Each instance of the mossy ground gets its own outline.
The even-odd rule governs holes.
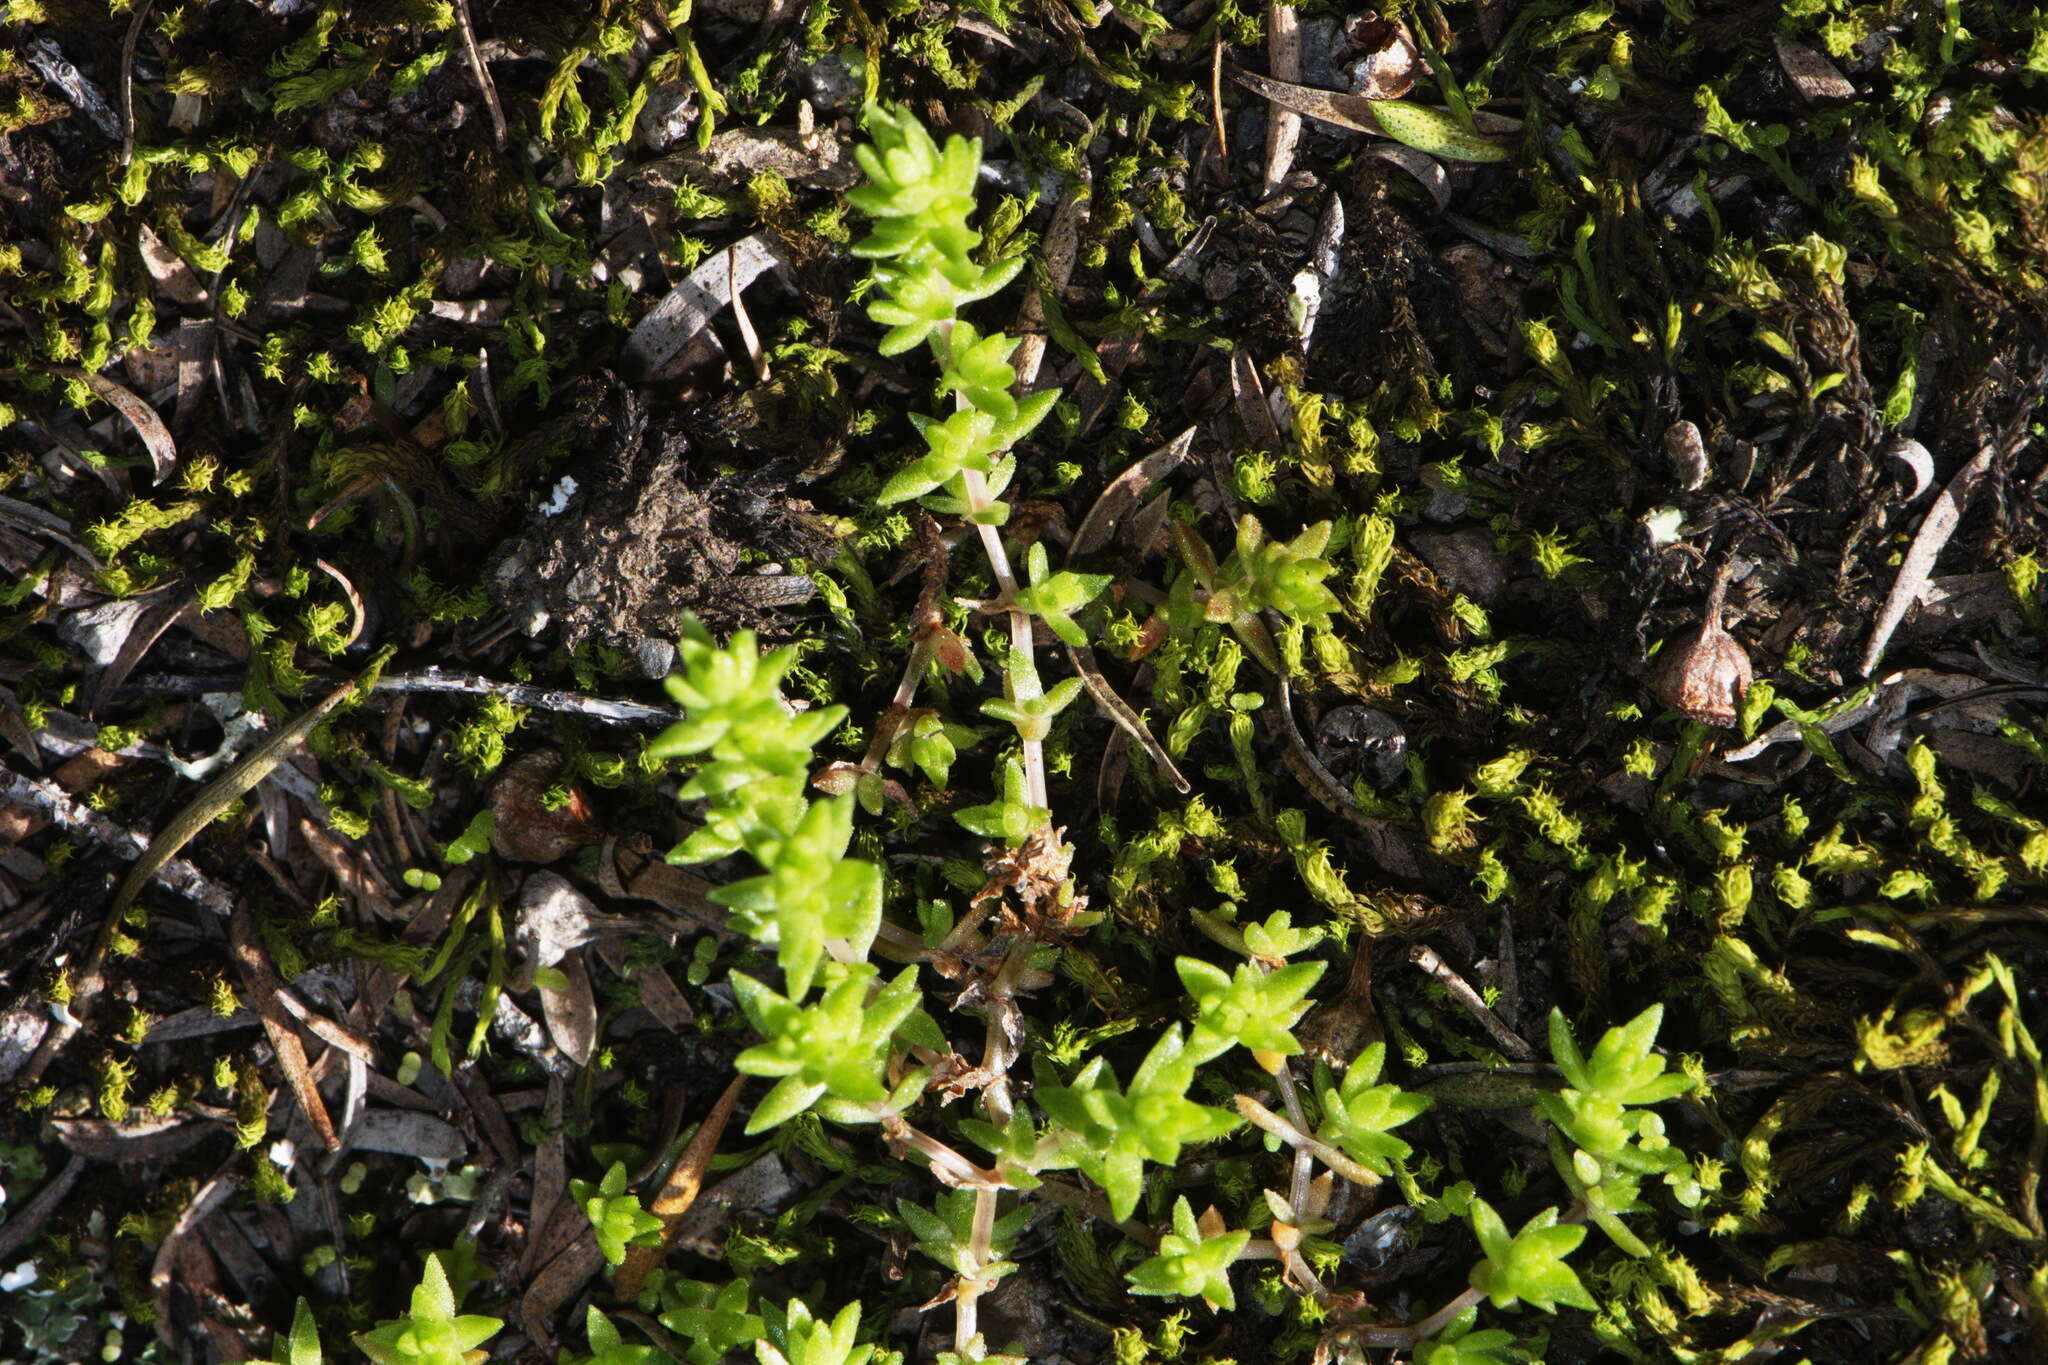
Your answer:
[[[78,1161],[33,1242],[0,1241],[41,1275],[0,1329],[0,1356],[78,1360],[124,1319],[123,1359],[262,1347],[302,1292],[336,1329],[397,1313],[425,1252],[477,1233],[493,1305],[527,1290],[530,1194],[552,1167],[593,1179],[701,1119],[747,1038],[721,982],[756,952],[707,929],[695,888],[640,862],[681,829],[648,728],[522,694],[381,691],[336,713],[281,773],[223,809],[183,855],[242,908],[265,958],[400,1077],[402,1054],[445,1048],[465,1080],[370,1089],[373,1110],[424,1095],[463,1145],[435,1203],[407,1200],[412,1157],[368,1151],[326,1171],[274,1054],[249,1027],[148,1043],[249,995],[223,920],[158,884],[123,925],[86,1027],[28,1084],[19,1075],[133,860],[118,831],[163,829],[212,774],[180,767],[244,738],[237,706],[282,726],[351,677],[449,671],[644,707],[680,610],[804,646],[791,690],[851,708],[830,757],[859,761],[902,670],[938,529],[875,503],[929,405],[918,370],[876,356],[844,193],[860,101],[879,94],[987,143],[987,250],[1029,255],[1031,289],[989,304],[990,325],[1039,336],[1064,403],[1023,449],[1012,535],[1063,547],[1108,481],[1192,425],[1170,519],[1226,553],[1239,510],[1283,536],[1328,519],[1341,614],[1279,640],[1306,745],[1349,791],[1310,791],[1275,719],[1274,679],[1218,629],[1159,639],[1146,623],[1177,570],[1134,537],[1092,556],[1119,584],[1085,619],[1108,677],[1192,780],[1184,797],[1099,714],[1074,707],[1048,741],[1053,805],[1099,925],[1024,1002],[1025,1051],[1064,1066],[1183,1011],[1171,959],[1208,946],[1194,913],[1289,911],[1330,929],[1319,1027],[1388,1041],[1396,1080],[1435,1099],[1400,1196],[1353,1204],[1330,1277],[1389,1319],[1422,1317],[1463,1286],[1474,1242],[1435,1202],[1458,1180],[1519,1215],[1562,1200],[1526,1102],[1552,1075],[1509,1054],[1414,956],[1426,948],[1534,1044],[1554,1003],[1588,1035],[1663,1001],[1662,1043],[1709,1083],[1668,1109],[1672,1140],[1724,1169],[1705,1208],[1638,1214],[1650,1259],[1590,1246],[1577,1258],[1602,1310],[1504,1316],[1534,1359],[1749,1359],[2030,1361],[2048,1347],[2041,1171],[2048,1154],[2048,904],[2041,407],[2048,380],[2048,16],[2023,3],[1398,5],[1430,66],[1411,100],[1486,115],[1505,160],[1437,163],[1310,119],[1285,182],[1263,194],[1268,108],[1230,73],[1267,70],[1263,13],[1234,3],[830,4],[469,4],[493,112],[450,4],[12,0],[0,34],[0,716],[13,778],[40,784],[0,812],[0,940],[8,1018],[7,1219]],[[725,1148],[712,1169],[788,1178],[692,1247],[691,1273],[830,1308],[853,1298],[906,1351],[941,1280],[889,1209],[936,1188],[862,1131],[801,1123]],[[1098,1223],[1050,1212],[988,1320],[1051,1359],[1309,1359],[1323,1315],[1255,1263],[1223,1316],[1128,1295],[1132,1246]],[[643,927],[591,952],[598,1022],[591,1065],[563,1069],[476,1021],[502,991],[537,1015],[504,941],[535,863],[550,863]],[[940,789],[909,763],[856,847],[890,869],[892,920],[913,932],[984,877],[949,812],[989,800],[1003,737],[989,726]],[[1645,687],[1659,642],[1695,622],[1715,567],[1735,558],[1730,620],[1760,679],[1732,737],[1668,713]],[[1979,452],[1990,452],[1932,581],[1868,680],[1860,656],[1929,507]],[[1244,1227],[1285,1164],[1242,1135],[1154,1180],[1155,1226],[1182,1188]],[[777,262],[701,332],[662,340],[642,319],[683,278],[758,231]],[[1301,6],[1306,85],[1333,87],[1378,38],[1329,6]],[[935,602],[972,646],[999,657],[987,570],[963,549]],[[155,1260],[202,1186],[233,1179],[237,1235]],[[373,966],[435,976],[390,1013],[349,1014]],[[919,703],[970,724],[983,690],[934,673]],[[1666,447],[1674,423],[1697,425],[1709,470],[1694,481]],[[163,416],[145,445],[97,375]],[[565,569],[494,574],[522,537]],[[695,566],[652,592],[623,576],[648,561]],[[1358,754],[1390,721],[1406,746],[1390,767]],[[1322,293],[1308,346],[1298,340],[1303,272]],[[674,983],[653,1015],[636,964]],[[303,1153],[290,1177],[266,1153],[286,1135]],[[944,1018],[970,1053],[981,1021]]]

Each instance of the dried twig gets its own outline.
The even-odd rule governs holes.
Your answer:
[[[45,813],[66,834],[79,835],[131,857],[139,857],[149,846],[149,837],[121,826],[78,801],[48,779],[26,777],[0,767],[0,798],[15,804],[35,807]],[[229,888],[209,877],[185,859],[170,858],[153,871],[151,880],[223,916],[232,910],[233,894]]]
[[[1227,186],[1229,171],[1228,148],[1226,129],[1226,116],[1222,101],[1222,83],[1223,53],[1220,33],[1213,41],[1210,84],[1215,141],[1223,181]]]
[[[123,42],[120,63],[120,112],[121,146],[118,163],[124,170],[132,162],[135,140],[133,82],[133,63],[141,29],[151,10],[154,0],[138,0]]]
[[[760,383],[768,383],[771,377],[768,362],[759,338],[744,305],[743,288],[737,277],[736,251],[730,247],[725,254],[728,274],[728,291],[735,322],[749,361]]]
[[[0,1259],[8,1258],[34,1238],[75,1187],[87,1166],[87,1157],[74,1154],[63,1169],[45,1183],[28,1202],[13,1209],[7,1222],[0,1226]]]
[[[494,145],[500,152],[508,146],[508,131],[498,96],[477,42],[467,0],[456,0],[456,13],[467,59],[473,74],[482,92],[492,121]]]
[[[1256,1126],[1280,1138],[1298,1150],[1309,1152],[1343,1177],[1369,1190],[1379,1183],[1380,1178],[1340,1150],[1316,1138],[1288,1118],[1275,1113],[1249,1095],[1238,1094],[1233,1101],[1240,1115]]]
[[[1488,1032],[1503,1049],[1520,1061],[1533,1061],[1535,1054],[1530,1045],[1506,1026],[1464,978],[1447,964],[1427,945],[1418,945],[1409,952],[1410,961],[1435,978]]]
[[[336,708],[357,694],[358,684],[349,682],[257,746],[227,772],[199,792],[144,849],[111,902],[94,943],[80,967],[69,1018],[52,1027],[20,1076],[23,1084],[35,1084],[58,1052],[82,1027],[82,1015],[100,991],[102,969],[128,909],[144,887],[172,861],[179,850],[231,804],[254,788]]]
[[[342,1143],[317,1089],[302,1043],[279,999],[285,987],[256,937],[253,918],[245,906],[238,905],[230,918],[231,951],[253,1009],[262,1023],[277,1060],[305,1116],[328,1151],[338,1151]]]
[[[605,723],[626,726],[666,726],[681,718],[674,708],[600,698],[521,683],[501,682],[478,675],[445,672],[434,666],[419,673],[382,676],[376,682],[375,691],[405,693],[460,693],[501,697],[515,705],[576,714]]]

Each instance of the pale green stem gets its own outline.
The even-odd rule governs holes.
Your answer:
[[[1281,1138],[1298,1149],[1309,1151],[1340,1175],[1368,1190],[1380,1183],[1380,1177],[1338,1149],[1316,1138],[1283,1116],[1276,1114],[1248,1095],[1235,1096],[1235,1105],[1242,1116],[1255,1125]]]
[[[1034,629],[1031,616],[1012,607],[1007,611],[1012,652],[1028,666],[1018,670],[1004,669],[1006,695],[1014,702],[1030,700],[1042,694],[1034,663]],[[998,599],[1007,602],[1013,598],[1019,586],[998,527],[975,520],[975,526],[998,589]],[[1042,742],[1020,737],[1026,782],[1026,800],[1032,807],[1049,808]],[[963,498],[972,515],[993,504],[984,474],[964,469],[960,474]],[[948,321],[937,328],[945,342],[949,343],[954,325]],[[959,407],[967,406],[964,395],[957,399]]]

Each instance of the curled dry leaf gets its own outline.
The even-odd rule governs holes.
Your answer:
[[[1197,428],[1190,427],[1119,474],[1098,496],[1070,543],[1070,556],[1075,562],[1109,545],[1125,517],[1155,484],[1167,477],[1187,459]],[[1090,648],[1068,646],[1069,657],[1098,705],[1143,748],[1178,791],[1191,791],[1186,779],[1137,713],[1118,695],[1103,676]],[[1134,558],[1143,558],[1151,537],[1149,532],[1133,540]],[[1163,498],[1154,501],[1163,508]]]
[[[55,367],[51,373],[81,381],[97,395],[107,400],[135,429],[143,441],[151,457],[155,484],[161,484],[177,466],[177,454],[175,444],[168,429],[156,411],[134,393],[109,377],[74,367]]]
[[[1880,453],[1884,457],[1898,460],[1906,466],[1914,478],[1914,486],[1904,501],[1909,505],[1923,495],[1933,480],[1933,462],[1931,453],[1925,445],[1916,440],[1902,436],[1895,436],[1885,444]]]
[[[1353,94],[1372,100],[1395,99],[1407,94],[1427,67],[1406,23],[1368,15],[1353,17],[1346,25],[1346,36],[1356,54],[1344,69]]]
[[[1428,191],[1440,214],[1447,209],[1452,196],[1448,173],[1436,159],[1404,143],[1382,142],[1373,144],[1368,150],[1369,155],[1394,165],[1406,172]]]
[[[1962,468],[1936,498],[1909,547],[1878,616],[1858,669],[1866,677],[1873,671],[1891,637],[1927,583],[1939,555],[1961,521],[1962,514],[1991,463],[1995,448],[1987,444]]]
[[[1233,79],[1281,108],[1349,130],[1392,138],[1444,159],[1486,162],[1506,159],[1508,148],[1486,135],[1519,132],[1521,121],[1476,111],[1473,116],[1480,134],[1469,133],[1444,109],[1389,100],[1378,100],[1296,84],[1240,70],[1232,70]]]
[[[535,863],[551,863],[601,839],[590,807],[577,787],[568,786],[566,800],[552,806],[550,794],[557,790],[562,757],[551,750],[536,750],[515,758],[495,782],[491,794],[492,826],[490,840],[496,853],[510,860]]]
[[[1687,491],[1695,491],[1704,485],[1711,471],[1701,432],[1696,424],[1688,420],[1680,420],[1666,429],[1663,440],[1664,449],[1677,485]]]

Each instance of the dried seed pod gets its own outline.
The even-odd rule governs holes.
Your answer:
[[[509,762],[491,789],[492,826],[490,843],[500,856],[518,862],[551,863],[603,838],[593,821],[591,809],[578,789],[570,785],[567,801],[551,809],[545,798],[557,786],[563,756],[547,749],[525,753]]]
[[[1681,420],[1668,427],[1663,438],[1665,451],[1678,486],[1685,491],[1696,491],[1706,483],[1710,468],[1702,434],[1696,424],[1688,420]]]
[[[1691,719],[1720,729],[1733,728],[1753,677],[1751,663],[1743,647],[1721,627],[1727,582],[1733,567],[1732,557],[1717,574],[1700,625],[1670,639],[1659,654],[1652,680],[1653,691],[1661,702]]]

